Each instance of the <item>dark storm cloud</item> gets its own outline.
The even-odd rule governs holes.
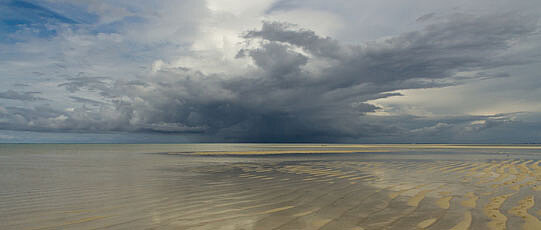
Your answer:
[[[442,87],[459,83],[460,73],[469,71],[485,73],[472,78],[488,78],[493,68],[526,63],[528,59],[511,59],[506,53],[518,39],[529,36],[537,30],[537,19],[507,14],[478,16],[464,15],[454,15],[427,25],[425,29],[362,45],[347,45],[328,37],[323,37],[310,30],[297,28],[292,24],[273,22],[264,22],[262,28],[244,33],[247,46],[236,56],[252,60],[256,68],[240,75],[206,74],[202,71],[186,68],[162,68],[153,75],[136,82],[112,81],[108,79],[83,76],[74,77],[59,85],[72,93],[83,90],[94,91],[112,101],[112,106],[101,106],[99,110],[90,110],[84,107],[70,111],[51,111],[44,113],[39,109],[18,110],[6,107],[3,116],[12,119],[19,119],[17,124],[0,123],[0,127],[6,129],[47,130],[102,130],[183,133],[197,134],[204,140],[292,142],[307,141],[346,141],[379,136],[408,135],[428,135],[445,130],[456,132],[480,131],[506,123],[509,119],[489,117],[466,117],[460,122],[456,119],[425,120],[413,117],[409,118],[399,117],[397,121],[387,123],[391,118],[375,118],[366,114],[380,109],[367,101],[399,95],[395,90]],[[80,97],[70,97],[74,100],[84,103],[90,102]],[[410,121],[414,124],[410,127],[401,123]]]
[[[319,36],[312,31],[301,29],[297,29],[291,24],[275,22],[264,22],[262,28],[259,30],[250,31],[243,37],[248,38],[260,38],[271,41],[283,42],[300,47],[313,54],[322,57],[336,58],[337,59],[346,55],[348,50],[346,50],[336,41],[328,37],[324,38]]]

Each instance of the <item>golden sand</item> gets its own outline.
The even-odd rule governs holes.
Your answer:
[[[166,170],[147,184],[115,191],[121,198],[108,200],[107,204],[90,204],[66,206],[59,204],[49,209],[37,210],[31,209],[41,202],[47,202],[47,194],[19,207],[0,207],[16,213],[24,213],[24,208],[40,214],[32,216],[31,220],[23,215],[1,219],[10,221],[6,228],[0,222],[0,229],[45,229],[65,228],[68,224],[70,229],[106,229],[110,226],[121,228],[137,228],[145,224],[150,229],[162,226],[167,229],[354,229],[440,229],[467,230],[471,228],[492,229],[541,229],[540,212],[535,207],[536,191],[541,191],[541,168],[538,160],[497,158],[488,160],[483,158],[475,160],[450,159],[442,160],[425,159],[406,161],[392,159],[378,160],[378,156],[366,155],[353,162],[350,154],[340,161],[336,155],[313,158],[306,156],[289,158],[275,157],[257,157],[227,158],[222,162],[179,168],[181,159],[165,168],[185,171],[176,175],[174,170]],[[382,150],[375,147],[367,148],[360,151],[352,149],[330,149],[302,150],[293,149],[265,151],[199,152],[203,155],[234,155],[307,153],[372,152]],[[81,189],[62,197],[57,202],[67,199],[77,200],[84,196],[106,197],[105,192],[94,194]],[[520,200],[507,211],[507,203],[515,193]],[[189,156],[201,160],[217,160],[214,158]],[[171,161],[178,157],[159,155]],[[155,224],[144,222],[151,219]],[[130,197],[121,197],[127,193]]]
[[[361,149],[356,150],[280,150],[258,151],[218,151],[196,152],[185,152],[186,154],[199,155],[205,155],[209,156],[214,155],[269,155],[292,154],[325,154],[338,153],[336,154],[343,153],[356,153],[379,152],[388,152],[388,150]],[[169,153],[172,154],[177,154],[175,153]]]
[[[541,149],[541,146],[537,145],[468,145],[446,144],[329,144],[299,145],[295,144],[291,145],[261,145],[261,147],[272,148],[272,147],[283,148],[395,148],[418,149]],[[252,146],[257,148],[257,145]]]
[[[437,200],[436,203],[437,206],[443,209],[449,209],[450,205],[450,200],[454,197],[452,196],[446,196],[448,197],[443,197]]]
[[[463,197],[467,198],[460,202],[461,205],[468,208],[475,208],[476,206],[476,202],[479,197],[474,194],[476,193],[472,192],[469,192]]]
[[[433,218],[429,219],[422,221],[421,222],[417,224],[417,227],[421,229],[424,229],[430,226],[436,222],[437,220],[437,218]]]
[[[319,210],[319,208],[315,208],[317,209],[314,209],[303,212],[298,213],[293,215],[295,217],[300,217],[308,215]]]
[[[533,196],[529,196],[524,199],[519,201],[518,205],[512,208],[508,211],[510,215],[511,214],[522,218],[524,222],[523,229],[526,230],[536,230],[541,229],[541,221],[536,217],[528,213],[528,209],[532,208],[535,204],[534,198]]]
[[[396,191],[391,192],[388,194],[389,198],[393,199],[397,197],[403,193],[404,193],[411,190],[420,188],[424,186],[425,185],[417,185],[417,186],[409,188]]]
[[[429,190],[424,190],[419,192],[414,196],[409,199],[407,203],[409,206],[413,206],[414,207],[418,206],[419,202],[420,202],[425,198],[426,194],[434,190],[432,189],[427,189]]]
[[[452,228],[449,230],[468,230],[470,227],[472,220],[472,216],[471,211],[466,211],[464,215],[464,218],[456,225]]]
[[[57,225],[51,226],[43,226],[30,229],[33,230],[52,229],[56,229],[64,227],[71,225],[80,224],[87,222],[93,221],[101,219],[106,218],[105,216],[91,216],[93,217],[89,217],[71,221],[62,223]]]
[[[504,230],[506,227],[507,217],[499,211],[500,207],[506,199],[513,195],[514,193],[510,194],[509,194],[493,197],[488,204],[484,207],[484,211],[485,215],[491,219],[487,224],[488,228],[494,230]]]
[[[266,155],[289,154],[318,154],[341,153],[354,153],[377,152],[388,152],[392,149],[518,149],[529,149],[534,150],[541,149],[541,146],[535,145],[519,145],[515,146],[511,145],[506,146],[504,145],[452,145],[440,144],[442,145],[428,144],[419,145],[411,144],[409,145],[399,144],[393,145],[263,145],[260,147],[271,148],[275,147],[278,148],[289,148],[292,150],[272,150],[250,151],[207,151],[185,152],[169,152],[169,154],[182,154],[205,155]],[[453,166],[446,169],[452,172],[463,170],[467,168],[466,166]],[[326,150],[317,150],[325,147]],[[259,145],[255,145],[251,147],[256,147]],[[348,148],[348,150],[343,150],[344,148]]]
[[[283,207],[277,208],[261,212],[258,214],[268,214],[278,212],[289,209],[296,207],[294,206],[285,206]]]

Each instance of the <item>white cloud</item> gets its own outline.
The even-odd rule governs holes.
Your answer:
[[[17,36],[25,38],[17,43],[1,43],[0,77],[3,81],[0,92],[8,92],[14,84],[25,83],[24,90],[12,91],[11,97],[37,93],[48,101],[0,101],[0,121],[14,120],[4,128],[45,130],[49,129],[114,130],[166,132],[207,132],[218,135],[229,133],[235,137],[273,138],[278,129],[309,133],[319,137],[333,135],[357,139],[369,133],[387,133],[399,130],[421,134],[444,130],[486,130],[511,124],[496,119],[478,118],[487,124],[469,123],[479,115],[492,116],[500,113],[541,112],[541,107],[537,101],[541,95],[538,69],[540,49],[539,24],[534,9],[541,9],[539,2],[527,1],[516,4],[510,1],[496,1],[493,6],[481,8],[488,1],[460,2],[418,0],[406,3],[399,1],[269,1],[189,1],[93,1],[83,2],[55,1],[50,7],[71,4],[90,15],[78,24],[52,24],[47,26],[55,30],[55,34],[45,38],[25,33]],[[444,120],[451,116],[469,116],[468,121],[453,122]],[[271,21],[293,23],[298,27],[273,26]],[[401,123],[412,121],[410,117],[423,117],[410,127]],[[68,6],[57,10],[71,16]],[[522,14],[508,13],[520,8]],[[269,27],[261,29],[262,20]],[[364,120],[382,119],[373,123]],[[364,116],[372,111],[376,116]],[[390,124],[377,123],[392,120]]]

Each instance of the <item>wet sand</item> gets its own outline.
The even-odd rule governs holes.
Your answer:
[[[476,229],[541,229],[541,193],[541,157],[537,146],[469,146],[399,145],[273,145],[224,146],[178,146],[160,147],[160,152],[151,149],[122,151],[122,147],[76,147],[61,152],[53,151],[22,150],[5,147],[0,151],[0,229],[248,229],[451,229],[455,230]]]

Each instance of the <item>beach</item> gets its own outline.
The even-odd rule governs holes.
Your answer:
[[[310,144],[216,144],[110,145],[88,144],[77,145],[41,144],[1,144],[0,151],[0,229],[286,229],[532,229],[541,229],[541,145],[348,145]]]

